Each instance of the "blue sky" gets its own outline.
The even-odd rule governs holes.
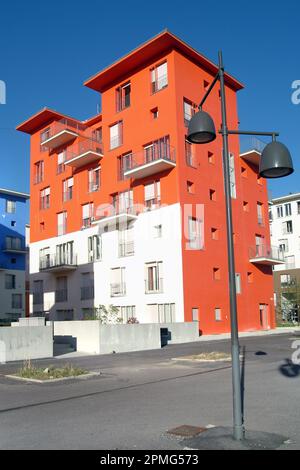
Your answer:
[[[97,93],[82,86],[84,80],[162,30],[167,28],[214,61],[217,59],[217,51],[222,48],[226,69],[246,85],[245,90],[239,92],[239,116],[242,129],[269,130],[280,130],[280,140],[290,148],[296,172],[289,177],[272,181],[268,184],[273,197],[292,192],[299,192],[300,148],[299,129],[300,105],[293,105],[291,99],[291,85],[294,80],[300,80],[299,59],[299,31],[300,3],[295,0],[287,0],[272,6],[270,2],[253,0],[249,2],[244,1],[210,2],[201,0],[185,2],[176,0],[161,1],[153,0],[148,4],[134,0],[108,2],[92,0],[81,2],[65,0],[54,0],[50,2],[10,0],[1,4],[0,55],[0,79],[7,83],[7,105],[0,105],[0,149],[1,161],[0,186],[23,191],[29,191],[29,137],[14,130],[16,125],[46,105],[62,112],[83,119],[95,114],[99,100]]]

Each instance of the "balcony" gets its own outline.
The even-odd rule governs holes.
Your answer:
[[[129,242],[125,242],[119,243],[119,257],[125,257],[134,255],[134,241],[127,241]]]
[[[241,150],[240,157],[247,161],[249,163],[259,166],[260,157],[263,150],[266,145],[266,143],[254,137],[250,137],[252,138],[241,139],[240,146]]]
[[[116,228],[123,225],[126,225],[128,222],[136,220],[138,216],[136,209],[133,204],[128,207],[119,203],[115,205],[108,205],[107,208],[102,209],[101,213],[97,217],[93,219],[92,224],[94,225],[107,226],[111,228]]]
[[[63,164],[71,166],[76,169],[94,162],[98,162],[103,156],[102,145],[94,140],[87,138],[81,142],[76,145],[72,146],[72,148],[66,152],[66,158]]]
[[[54,123],[50,125],[48,129],[41,133],[41,146],[46,148],[52,150],[70,143],[77,137],[78,137],[79,133],[85,131],[85,126],[68,119],[64,119]]]
[[[156,279],[146,279],[145,282],[145,294],[153,294],[162,293],[163,291],[163,280],[162,278],[158,278]]]
[[[115,297],[124,296],[126,293],[126,284],[124,283],[113,283],[110,285],[111,291],[111,297]]]
[[[254,247],[250,248],[249,253],[249,261],[252,263],[270,266],[283,264],[285,263],[283,253],[278,247],[261,245],[257,245]]]
[[[20,241],[14,240],[10,241],[6,241],[2,247],[2,251],[5,253],[24,254],[25,254],[28,252],[28,248],[23,241],[19,240]]]
[[[148,176],[156,174],[163,171],[173,169],[176,165],[175,150],[168,145],[162,145],[157,148],[150,147],[151,151],[144,151],[139,153],[133,154],[131,160],[127,163],[127,167],[124,171],[124,177],[128,177],[136,179],[144,178]]]
[[[50,255],[46,255],[40,259],[40,263],[39,265],[40,271],[58,273],[73,271],[77,268],[77,258],[74,254],[73,256],[68,255],[64,256]]]

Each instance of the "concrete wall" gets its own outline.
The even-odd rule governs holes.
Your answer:
[[[171,323],[159,324],[160,328],[167,329],[169,334],[168,335],[168,344],[174,344],[197,341],[199,340],[199,333],[198,322],[186,322],[184,323]]]
[[[25,326],[17,328],[7,327],[0,327],[0,347],[1,353],[0,362],[5,362],[21,360],[44,358],[53,357],[53,338],[52,325],[48,326]]]
[[[95,319],[88,321],[61,321],[53,322],[54,328],[55,343],[67,343],[74,347],[77,351],[92,354],[108,354],[114,352],[124,352],[157,349],[161,348],[161,329],[167,330],[168,334],[168,344],[195,341],[199,340],[198,326],[197,322],[193,323],[174,323],[160,324],[156,323],[148,324],[128,324],[104,325]],[[163,344],[167,344],[164,338]]]

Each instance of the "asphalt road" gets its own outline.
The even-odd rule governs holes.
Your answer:
[[[89,370],[102,372],[99,376],[85,380],[74,380],[48,384],[35,384],[8,379],[5,375],[16,371],[20,364],[12,363],[0,366],[0,449],[181,449],[183,444],[165,434],[167,430],[185,424],[203,427],[209,425],[232,426],[231,368],[229,363],[189,363],[171,360],[185,355],[205,351],[230,351],[230,344],[228,340],[168,346],[161,350],[101,356],[78,357],[70,359],[58,358],[33,362],[41,365],[71,363]],[[281,447],[287,449],[300,449],[300,366],[291,364],[292,342],[298,337],[290,333],[281,335],[241,338],[241,351],[244,356],[242,372],[245,388],[244,402],[246,429],[281,434],[289,441]]]

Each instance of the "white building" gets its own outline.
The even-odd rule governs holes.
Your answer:
[[[269,216],[271,231],[271,242],[273,246],[278,246],[284,257],[285,264],[274,266],[274,271],[279,271],[300,268],[300,193],[289,194],[289,195],[273,199],[270,201],[269,212]]]

